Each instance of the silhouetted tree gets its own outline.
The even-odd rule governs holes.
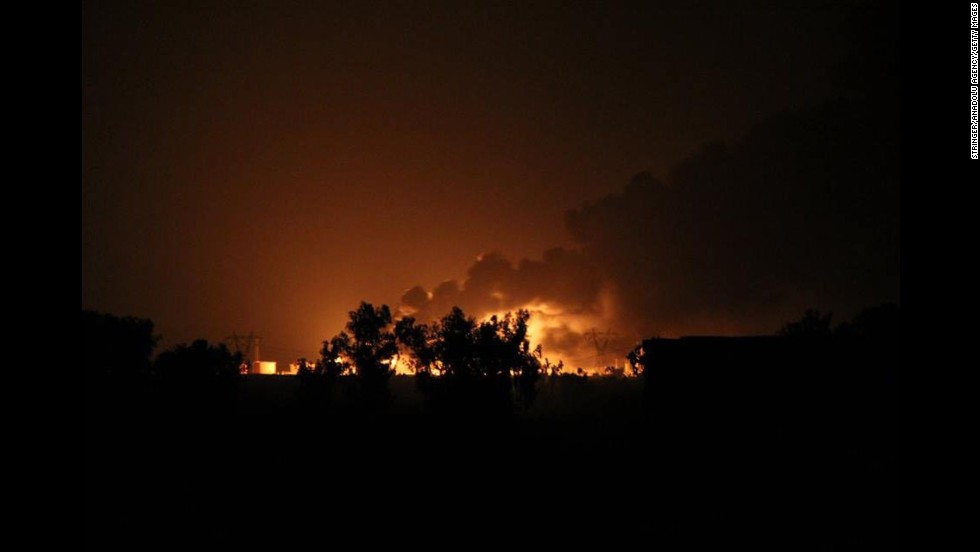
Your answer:
[[[80,354],[82,366],[86,369],[100,374],[112,376],[122,376],[145,375],[150,371],[150,356],[159,339],[153,335],[154,324],[152,320],[133,317],[120,317],[82,309],[81,348]]]
[[[473,412],[509,411],[512,403],[512,390],[523,407],[528,408],[536,396],[536,385],[541,373],[541,347],[531,352],[527,335],[528,310],[521,310],[514,314],[508,313],[502,317],[494,316],[482,322],[466,316],[460,308],[454,307],[449,313],[433,325],[418,324],[413,318],[401,319],[394,329],[400,344],[410,353],[411,363],[423,394],[429,404],[438,407],[446,406]],[[428,378],[436,372],[443,377],[430,383]]]
[[[519,360],[516,370],[516,388],[518,397],[522,406],[525,410],[529,408],[537,397],[537,383],[541,376],[541,366],[542,350],[540,344],[530,354],[528,351],[528,341],[524,339],[520,349]]]
[[[789,322],[780,329],[778,334],[783,336],[802,337],[823,337],[831,335],[832,331],[831,325],[832,313],[822,315],[819,310],[813,309],[809,309],[799,321]]]
[[[436,337],[434,328],[430,325],[417,323],[414,317],[404,317],[395,324],[395,333],[398,343],[406,350],[409,365],[415,375],[415,385],[423,397],[429,397],[431,393],[431,384],[430,380],[434,370],[441,370],[441,366],[437,361],[435,346]]]
[[[389,307],[385,304],[377,308],[363,301],[356,310],[350,312],[346,330],[331,339],[328,348],[326,342],[321,353],[321,362],[325,373],[334,373],[338,375],[346,370],[348,366],[353,369],[356,376],[362,404],[373,407],[381,406],[388,401],[388,380],[394,372],[394,357],[399,352],[392,328],[392,319]]]
[[[196,340],[189,345],[180,344],[171,349],[160,354],[155,363],[155,369],[163,378],[184,381],[200,381],[218,379],[236,379],[240,374],[239,367],[242,361],[241,353],[231,353],[224,344],[210,345],[205,339]]]
[[[158,356],[153,369],[161,376],[165,391],[171,402],[172,412],[175,418],[194,423],[200,422],[199,416],[207,412],[215,413],[220,411],[230,415],[233,411],[233,405],[237,398],[238,381],[242,378],[239,368],[243,358],[240,353],[231,353],[224,344],[212,345],[200,338],[189,345],[180,344]]]
[[[526,410],[536,398],[536,385],[540,375],[542,353],[540,345],[531,351],[529,347],[528,330],[529,311],[522,309],[514,315],[507,313],[501,320],[494,316],[479,325],[478,330],[477,355],[488,365],[481,371],[482,375],[506,381],[510,377],[514,378],[515,390],[520,403]]]
[[[564,367],[563,361],[561,360],[556,364],[552,364],[548,358],[545,358],[542,367],[542,373],[548,375],[553,378],[557,377],[562,375]]]
[[[606,366],[604,370],[605,377],[624,377],[626,371],[622,368],[614,366]]]
[[[316,369],[316,363],[312,366],[308,365],[310,364],[306,357],[301,357],[296,360],[297,368],[297,375],[309,374],[310,373],[315,373]]]
[[[835,332],[840,335],[880,338],[898,338],[900,333],[900,309],[898,305],[893,303],[887,303],[872,307],[868,307],[859,312],[850,322],[842,323]]]
[[[434,343],[436,338],[434,329],[428,325],[419,323],[412,317],[404,317],[395,324],[395,333],[397,341],[405,347],[409,354],[409,363],[414,373],[418,376],[429,376],[438,365],[436,363],[437,357]]]
[[[450,313],[441,319],[435,329],[436,339],[434,346],[434,353],[445,375],[465,381],[475,376],[473,336],[476,326],[475,320],[467,317],[459,307],[453,307]]]
[[[851,321],[844,322],[833,329],[831,324],[832,312],[822,315],[820,311],[815,309],[808,309],[803,317],[798,321],[788,323],[779,331],[779,335],[788,336],[820,336],[825,337],[831,335],[858,337],[898,337],[900,326],[900,310],[898,305],[893,303],[886,303],[879,305],[862,309]]]
[[[296,375],[303,376],[329,377],[331,379],[335,379],[344,374],[349,368],[349,364],[342,355],[349,341],[349,336],[342,332],[330,340],[323,341],[320,356],[316,362],[310,362],[304,357],[297,360],[298,367]]]
[[[297,360],[299,366],[297,371],[298,387],[298,399],[301,410],[306,416],[320,414],[322,410],[332,404],[336,393],[337,382],[342,368],[335,360],[337,354],[331,354],[330,341],[324,341],[321,353],[321,358],[314,362],[309,362],[305,357]]]
[[[625,358],[628,360],[632,374],[635,377],[639,376],[643,371],[644,365],[642,355],[642,345],[637,345],[634,349],[627,354]]]

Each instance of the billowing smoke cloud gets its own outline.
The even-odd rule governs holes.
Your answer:
[[[583,344],[583,332],[598,323],[610,327],[614,322],[608,298],[606,278],[583,252],[555,248],[545,251],[541,260],[524,259],[515,264],[497,252],[481,255],[469,269],[465,280],[461,283],[452,280],[441,283],[429,292],[419,285],[410,289],[401,298],[400,312],[425,321],[434,320],[444,315],[454,306],[461,306],[467,313],[481,317],[527,307],[532,314],[530,330],[535,344],[540,343],[550,358],[590,366],[595,363],[594,354]]]
[[[475,316],[525,307],[532,311],[532,331],[549,356],[563,358],[572,366],[593,367],[596,352],[606,341],[616,363],[637,339],[654,335],[770,333],[811,306],[834,310],[843,318],[862,306],[899,299],[899,191],[898,130],[893,116],[860,100],[840,100],[808,108],[786,111],[765,119],[736,144],[711,143],[660,178],[641,172],[622,191],[567,213],[565,223],[577,247],[545,251],[541,260],[510,261],[498,253],[484,254],[471,266],[464,282],[446,281],[430,291],[418,286],[405,292],[400,309],[421,319],[435,319],[457,304]],[[612,329],[612,337],[600,333]]]

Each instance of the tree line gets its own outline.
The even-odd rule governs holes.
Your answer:
[[[456,306],[437,322],[423,323],[410,316],[395,320],[388,305],[375,306],[363,301],[355,310],[350,311],[344,330],[323,342],[319,358],[312,362],[304,358],[298,359],[302,401],[330,403],[337,393],[341,378],[357,403],[372,409],[383,409],[390,401],[389,381],[399,361],[415,374],[417,386],[427,406],[437,409],[467,410],[474,412],[509,412],[530,407],[537,395],[537,384],[543,374],[560,374],[564,363],[552,363],[544,357],[540,346],[531,349],[528,332],[529,311],[521,310],[479,321]],[[236,379],[245,360],[240,352],[231,352],[225,344],[197,340],[190,344],[180,344],[160,354],[154,362],[150,362],[151,352],[161,338],[153,334],[154,324],[148,319],[115,316],[83,309],[83,362],[105,376],[151,377],[170,382],[193,384],[207,381]]]
[[[389,381],[399,362],[415,373],[417,387],[428,407],[439,410],[506,413],[529,408],[535,400],[542,375],[561,375],[563,363],[554,364],[544,357],[540,346],[531,349],[528,332],[529,312],[525,309],[479,321],[457,307],[433,323],[423,323],[410,316],[395,320],[388,305],[374,306],[366,301],[350,312],[344,330],[322,343],[319,359],[298,359],[302,402],[329,404],[336,396],[343,377],[348,394],[360,405],[381,410],[390,402]],[[225,344],[199,340],[164,351],[151,363],[151,353],[159,341],[152,320],[133,317],[122,317],[82,310],[82,362],[96,373],[113,378],[155,378],[178,385],[235,381],[247,359],[239,352],[231,352]],[[861,310],[853,319],[833,327],[831,314],[809,309],[801,319],[786,323],[776,334],[788,338],[897,336],[900,311],[896,304],[886,304]],[[648,363],[639,347],[627,355],[636,376]]]
[[[429,324],[421,323],[410,315],[394,321],[388,305],[374,306],[363,301],[356,310],[351,311],[344,331],[323,343],[319,359],[312,363],[303,358],[299,359],[299,377],[309,382],[319,378],[331,386],[343,375],[356,376],[356,393],[363,404],[380,405],[388,400],[387,382],[395,372],[396,363],[402,362],[415,374],[418,387],[427,405],[434,408],[507,410],[513,408],[528,408],[535,400],[537,383],[543,373],[560,373],[563,363],[552,364],[543,354],[540,346],[531,349],[528,334],[529,311],[522,310],[478,321],[456,306],[440,320]]]

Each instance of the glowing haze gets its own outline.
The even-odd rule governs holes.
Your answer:
[[[363,299],[424,318],[440,317],[456,303],[472,316],[529,308],[532,334],[550,359],[589,369],[595,361],[592,328],[618,358],[638,339],[654,334],[770,332],[811,305],[847,315],[861,306],[898,297],[898,178],[894,10],[866,11],[862,3],[809,3],[804,7],[639,3],[331,3],[84,3],[82,31],[82,307],[154,319],[164,347],[198,338],[213,340],[252,331],[262,337],[262,359],[286,365],[301,356],[315,357],[321,341],[341,331],[348,312]]]

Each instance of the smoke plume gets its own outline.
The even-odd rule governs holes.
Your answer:
[[[540,260],[524,259],[513,262],[496,251],[479,256],[463,281],[446,281],[430,289],[416,285],[401,298],[401,312],[426,320],[438,318],[456,304],[476,317],[525,307],[532,311],[532,337],[552,359],[563,358],[571,368],[622,363],[622,356],[639,339],[655,335],[770,333],[811,306],[848,315],[865,305],[899,299],[899,201],[898,130],[893,115],[864,101],[842,99],[815,106],[784,111],[767,118],[735,144],[710,143],[660,177],[644,172],[633,177],[624,190],[566,213],[565,226],[577,245],[569,249],[555,248],[544,252]],[[605,343],[609,358],[595,358]]]

